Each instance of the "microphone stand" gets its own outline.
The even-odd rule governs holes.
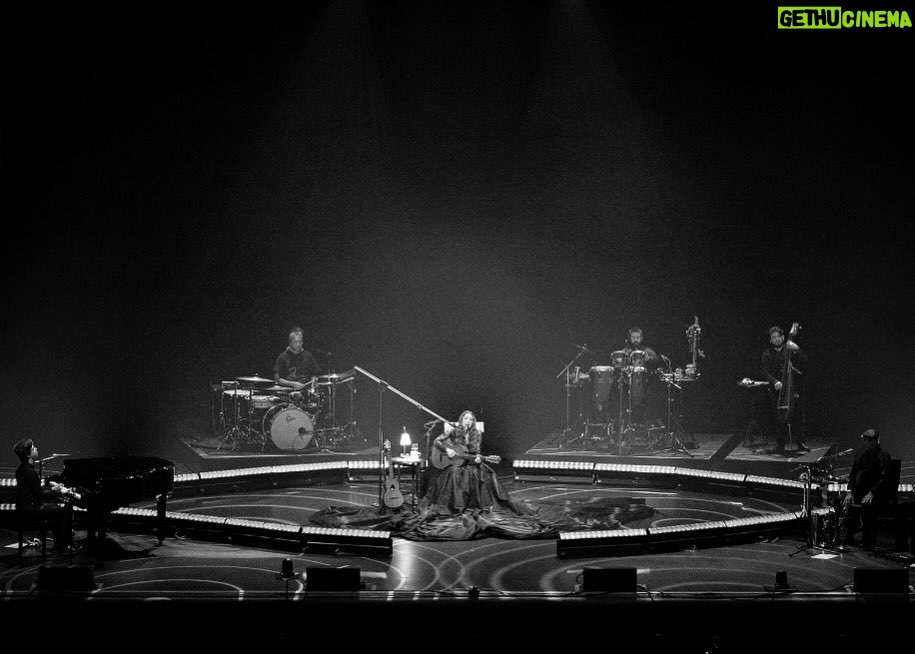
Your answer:
[[[56,458],[60,458],[70,456],[70,453],[53,453],[46,457],[38,459],[39,469],[38,473],[40,480],[43,476],[43,463],[46,461],[52,460]]]
[[[379,481],[379,509],[383,511],[384,503],[384,479],[385,457],[386,451],[383,424],[383,407],[382,407],[384,391],[390,390],[403,398],[412,404],[417,408],[426,412],[445,423],[445,419],[424,406],[415,400],[366,370],[358,366],[353,366],[353,369],[369,378],[377,383],[379,391],[378,422],[378,439],[380,470]]]

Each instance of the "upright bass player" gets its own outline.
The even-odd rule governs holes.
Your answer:
[[[796,452],[804,452],[810,449],[804,442],[804,410],[800,389],[803,383],[803,374],[807,367],[807,356],[793,340],[799,328],[795,322],[786,341],[784,330],[779,326],[773,326],[768,329],[769,345],[761,356],[762,373],[769,383],[769,393],[771,412],[775,425],[775,454],[791,454],[786,448],[786,443],[796,443]]]

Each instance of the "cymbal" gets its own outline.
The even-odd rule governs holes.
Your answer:
[[[355,373],[354,368],[340,373],[336,373],[318,376],[318,385],[327,385],[331,383],[341,383],[345,381],[348,381],[354,377]]]
[[[236,380],[241,382],[254,383],[270,383],[275,380],[260,377],[258,376],[252,376],[250,377],[237,377]]]
[[[268,391],[279,392],[292,392],[294,389],[288,386],[279,385],[274,385],[262,390]]]

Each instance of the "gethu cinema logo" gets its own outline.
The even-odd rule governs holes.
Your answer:
[[[842,11],[841,7],[778,7],[778,29],[833,29],[857,27],[871,28],[898,27],[912,27],[912,23],[906,11]]]

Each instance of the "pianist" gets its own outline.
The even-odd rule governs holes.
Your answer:
[[[26,438],[18,441],[14,447],[14,452],[21,461],[15,473],[16,483],[16,510],[25,519],[47,520],[51,525],[55,548],[58,552],[66,552],[73,546],[72,529],[72,513],[63,498],[71,491],[62,485],[53,483],[49,486],[43,486],[34,465],[39,453],[32,439]]]

